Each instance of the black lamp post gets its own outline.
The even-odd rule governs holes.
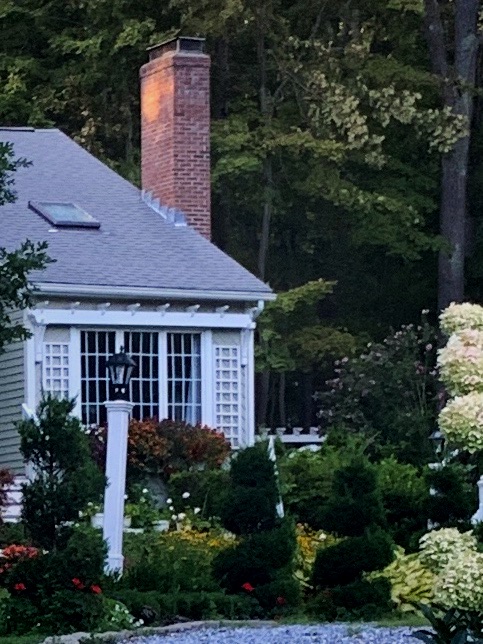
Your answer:
[[[129,400],[129,385],[132,375],[133,370],[137,365],[129,355],[124,352],[124,347],[121,347],[120,352],[113,355],[107,360],[106,365],[109,375],[110,384],[112,393],[111,399]]]
[[[435,429],[431,434],[429,438],[433,444],[436,455],[440,455],[444,449],[445,437],[443,433],[439,429]]]

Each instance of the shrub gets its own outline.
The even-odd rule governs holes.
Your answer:
[[[133,479],[141,480],[147,475],[159,475],[166,481],[177,472],[189,471],[193,468],[215,469],[220,467],[230,453],[230,445],[222,433],[205,426],[193,425],[179,421],[150,419],[139,421],[132,419],[129,426],[128,447],[128,475]],[[102,427],[93,427],[89,433],[92,453],[101,467],[105,462],[106,440],[106,429]]]
[[[227,595],[221,591],[211,592],[183,592],[166,594],[155,592],[144,592],[128,589],[118,589],[113,592],[113,596],[125,604],[135,619],[144,619],[148,614],[148,620],[153,624],[158,624],[174,622],[181,617],[194,620],[223,618],[228,619],[252,619],[261,617],[263,613],[259,603],[255,597],[250,595]]]
[[[95,628],[106,613],[102,600],[103,568],[105,545],[100,535],[91,528],[77,528],[60,535],[57,549],[49,552],[44,552],[22,546],[12,546],[4,550],[6,558],[0,578],[0,583],[8,589],[12,596],[8,604],[8,628],[10,632],[21,633],[26,632],[35,626],[42,632],[61,633]]]
[[[35,471],[35,479],[23,486],[23,500],[22,515],[27,531],[35,543],[50,550],[56,546],[59,528],[68,521],[77,521],[80,511],[84,509],[88,502],[100,502],[104,488],[104,478],[96,466],[90,454],[88,441],[80,421],[72,415],[75,400],[59,400],[51,396],[46,396],[39,405],[36,419],[25,420],[17,425],[21,438],[20,448],[24,459],[32,464]]]
[[[273,463],[268,457],[266,443],[259,443],[238,453],[232,464],[230,472],[230,485],[221,514],[222,523],[228,530],[236,534],[249,534],[257,530],[270,530],[275,526],[277,519],[276,506],[279,496]]]
[[[190,490],[190,496],[187,500],[183,500],[185,504],[193,509],[197,507],[201,508],[201,517],[205,518],[220,517],[228,493],[229,475],[227,471],[219,469],[182,472],[172,475],[169,482],[169,495],[174,501],[174,505],[178,506],[182,501],[182,495],[186,490]]]
[[[346,431],[343,444],[332,444],[327,441],[315,452],[302,449],[290,450],[278,460],[278,466],[282,488],[282,494],[285,506],[295,518],[299,522],[308,524],[312,529],[318,530],[323,529],[325,504],[331,493],[335,472],[349,463],[354,456],[361,456],[367,447],[367,442],[359,436],[347,435]]]
[[[133,539],[126,541],[125,560],[126,569],[121,582],[121,586],[142,591],[156,591],[162,593],[198,591],[213,591],[219,588],[212,576],[211,563],[217,552],[225,546],[223,539],[206,533],[195,536],[194,530],[189,532],[157,533],[150,535],[134,535]]]
[[[14,478],[11,472],[5,469],[0,469],[0,509],[5,509],[9,502],[8,495],[8,488],[13,482]],[[0,524],[4,523],[3,522],[3,518],[1,513],[0,516]]]
[[[478,504],[476,486],[472,484],[467,468],[459,463],[450,463],[439,469],[428,469],[425,476],[428,488],[432,488],[436,492],[427,498],[426,512],[427,516],[432,522],[441,526],[451,526],[460,525],[464,527],[466,522],[469,526],[470,518]]]
[[[293,568],[296,545],[294,524],[288,519],[281,520],[277,517],[276,508],[278,493],[273,463],[268,456],[266,443],[259,443],[240,452],[233,463],[230,473],[230,487],[221,516],[224,526],[242,537],[235,545],[219,553],[213,561],[213,573],[222,586],[232,593],[248,592],[253,594],[265,610],[284,610],[295,605],[298,601],[298,583],[293,576]],[[273,604],[274,592],[281,592],[283,587],[286,595],[277,595]]]
[[[327,548],[320,550],[317,554],[313,571],[313,585],[318,588],[333,587],[350,583],[354,581],[364,573],[383,569],[392,561],[394,554],[394,545],[389,535],[381,530],[375,530],[362,536],[347,539]]]
[[[336,471],[334,476],[331,493],[324,508],[323,527],[330,532],[334,532],[340,535],[354,536],[363,534],[367,526],[379,525],[383,527],[386,523],[386,519],[380,490],[377,484],[376,471],[365,457],[353,457],[352,462]]]
[[[318,395],[321,402],[320,414],[328,428],[344,427],[347,432],[356,432],[375,437],[369,452],[380,459],[394,454],[399,460],[419,465],[432,460],[432,448],[428,439],[437,417],[437,376],[435,368],[436,349],[435,332],[424,318],[420,326],[407,325],[385,338],[382,343],[368,345],[367,349],[360,357],[344,359],[337,364],[336,377],[326,383],[326,390]]]
[[[383,570],[369,575],[370,579],[386,578],[391,584],[391,598],[399,612],[416,612],[416,605],[421,603],[428,604],[432,601],[434,595],[435,575],[423,565],[419,553],[405,554],[402,548],[398,548],[394,560]]]
[[[395,607],[391,599],[391,586],[389,581],[383,578],[370,581],[366,579],[359,579],[349,584],[342,586],[337,586],[331,589],[331,597],[334,604],[338,609],[339,616],[343,616],[346,611],[350,614],[351,618],[374,619],[382,616],[388,613]],[[340,609],[345,609],[343,613]]]
[[[393,456],[376,464],[378,486],[381,492],[383,505],[386,513],[388,530],[397,544],[405,548],[417,549],[417,539],[426,531],[427,523],[427,506],[429,495],[429,487],[423,475],[418,468],[412,465],[398,462]]]

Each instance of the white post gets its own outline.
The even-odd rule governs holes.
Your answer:
[[[122,573],[123,567],[123,557],[122,553],[123,537],[124,504],[126,473],[128,428],[129,424],[129,417],[133,407],[133,403],[123,400],[105,401],[108,417],[107,436],[106,479],[107,477],[104,499],[104,510],[103,537],[108,546],[108,556],[105,568],[107,573]]]
[[[481,476],[477,482],[478,490],[479,504],[477,512],[472,516],[471,521],[473,525],[474,525],[483,521],[483,476]]]
[[[278,470],[276,462],[275,441],[275,436],[269,436],[268,445],[268,454],[270,459],[274,464],[274,470],[277,483],[277,488],[279,485],[279,477]],[[282,498],[279,492],[279,499],[276,508],[277,514],[279,518],[284,518],[284,506]]]

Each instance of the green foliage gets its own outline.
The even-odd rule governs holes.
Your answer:
[[[389,581],[385,579],[379,579],[371,581],[366,579],[362,579],[343,586],[337,586],[331,589],[330,594],[331,600],[337,609],[338,617],[343,617],[344,614],[349,615],[352,619],[357,618],[367,620],[373,620],[389,613],[393,610],[394,606],[391,600],[391,587]]]
[[[23,557],[14,562],[10,568],[2,573],[1,582],[10,590],[11,596],[6,606],[7,624],[7,632],[20,634],[35,630],[44,633],[57,634],[83,630],[92,630],[98,627],[106,614],[106,607],[102,598],[103,570],[106,548],[101,536],[95,529],[83,527],[66,530],[59,540],[58,548],[49,552],[40,552],[36,555]]]
[[[23,485],[23,502],[22,515],[26,528],[34,543],[49,549],[56,546],[59,534],[59,529],[65,522],[78,520],[79,512],[84,509],[88,502],[100,502],[104,487],[104,478],[91,457],[87,437],[79,420],[72,415],[75,400],[60,400],[47,395],[39,405],[36,418],[20,422],[17,427],[21,437],[21,452],[25,460],[31,463],[35,472],[35,478],[30,482]]]
[[[335,471],[331,493],[323,510],[323,528],[342,536],[355,536],[362,535],[368,526],[386,526],[386,518],[382,502],[381,493],[377,483],[377,477],[375,469],[366,458],[354,458],[349,464]]]
[[[319,394],[320,406],[320,416],[330,428],[344,427],[347,431],[360,432],[376,438],[369,452],[378,457],[395,456],[398,460],[415,464],[424,464],[432,458],[432,449],[428,438],[434,426],[437,413],[436,397],[437,385],[435,366],[435,333],[424,318],[421,326],[405,325],[398,331],[386,337],[382,343],[368,345],[366,352],[355,358],[345,358],[337,364],[336,378],[326,382],[326,390]]]
[[[254,597],[241,595],[227,595],[221,591],[211,592],[202,591],[192,592],[173,592],[166,594],[152,591],[148,592],[126,589],[118,589],[113,592],[113,596],[124,603],[135,618],[144,620],[147,625],[153,624],[155,625],[174,622],[179,616],[192,620],[201,620],[222,618],[229,619],[254,619],[262,616],[260,605]]]
[[[449,527],[457,525],[463,526],[468,524],[477,504],[477,489],[473,483],[467,466],[456,462],[447,464],[443,467],[436,469],[428,469],[426,473],[426,479],[428,487],[432,488],[434,493],[429,496],[426,509],[428,518],[441,526]]]
[[[259,336],[259,344],[257,348],[257,366],[258,370],[289,371],[299,370],[308,371],[332,358],[342,356],[353,351],[355,344],[354,338],[346,331],[322,325],[319,312],[319,304],[326,296],[332,293],[334,282],[328,282],[320,279],[305,284],[284,293],[279,293],[276,300],[267,304],[258,322]]]
[[[141,591],[156,591],[162,593],[217,591],[218,587],[212,575],[211,564],[215,552],[195,542],[191,542],[182,535],[173,534],[166,538],[161,537],[156,533],[140,535],[126,542],[125,563],[126,569],[121,581],[121,587]]]
[[[429,487],[426,479],[420,470],[411,464],[400,463],[392,455],[376,464],[378,486],[381,492],[383,505],[386,513],[388,530],[397,544],[407,549],[409,547],[416,548],[418,539],[427,529],[427,507],[429,496]]]
[[[383,569],[392,561],[394,554],[394,545],[389,535],[381,530],[373,530],[364,535],[347,539],[329,547],[319,550],[316,557],[313,572],[313,585],[318,588],[332,587],[349,584],[361,577],[362,573]]]
[[[229,593],[252,593],[264,608],[274,610],[292,607],[299,601],[298,584],[293,575],[293,570],[296,547],[295,529],[291,520],[277,518],[276,507],[279,498],[273,462],[269,459],[266,442],[260,442],[239,452],[231,467],[230,476],[230,487],[221,516],[224,527],[236,534],[241,535],[241,539],[233,546],[218,553],[213,562],[213,575]],[[274,592],[283,588],[287,594],[278,602]]]
[[[279,497],[273,464],[267,453],[267,446],[264,441],[239,452],[232,464],[230,474],[231,484],[221,514],[222,523],[228,530],[236,534],[249,534],[258,530],[270,530],[275,526],[277,517],[276,512],[276,506]]]
[[[331,492],[335,473],[342,467],[348,465],[352,458],[361,456],[367,448],[368,442],[361,436],[345,434],[343,446],[335,445],[327,441],[316,451],[295,449],[288,451],[277,462],[281,482],[284,504],[298,522],[305,523],[318,530],[323,528],[325,513],[324,509]]]
[[[479,613],[474,613],[453,609],[445,611],[437,607],[431,608],[422,604],[418,606],[419,608],[432,627],[433,631],[423,630],[416,631],[414,635],[416,638],[428,644],[456,644],[479,643],[483,641],[483,616]]]
[[[176,508],[181,503],[182,495],[185,491],[189,490],[190,496],[187,500],[183,500],[184,503],[193,509],[197,507],[201,509],[200,516],[204,518],[219,517],[225,504],[227,493],[228,495],[229,476],[228,472],[224,470],[204,470],[200,471],[184,472],[175,474],[170,478],[169,485],[169,495],[174,501]]]

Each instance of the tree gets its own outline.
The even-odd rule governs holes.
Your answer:
[[[20,422],[17,426],[21,439],[20,449],[25,461],[31,463],[34,469],[35,479],[23,485],[23,497],[22,516],[27,529],[36,544],[48,549],[56,548],[59,537],[59,531],[68,521],[77,521],[80,511],[84,510],[89,502],[100,503],[104,487],[104,476],[91,457],[88,438],[79,419],[72,415],[76,400],[60,400],[47,395],[38,406],[37,417]]]
[[[28,308],[32,302],[32,297],[35,289],[29,281],[29,276],[32,271],[42,270],[50,260],[47,255],[47,243],[36,243],[26,240],[19,249],[10,251],[0,246],[0,355],[9,343],[27,338],[29,334],[22,324],[14,321],[12,314],[16,311]],[[12,173],[18,168],[28,165],[25,159],[14,160],[12,146],[0,142],[0,206],[15,201]]]
[[[467,196],[469,151],[480,40],[478,21],[480,8],[480,0],[456,0],[452,3],[439,0],[424,0],[424,14],[427,38],[432,68],[440,82],[442,104],[446,110],[463,118],[466,125],[466,132],[443,157],[442,164],[440,217],[440,229],[447,246],[440,251],[438,271],[438,310],[444,310],[452,301],[461,302],[464,296],[465,282],[465,256],[469,240],[465,239],[467,208]]]

